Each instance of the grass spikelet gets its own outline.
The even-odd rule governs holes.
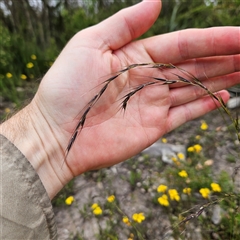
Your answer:
[[[141,63],[137,64],[132,64],[123,68],[123,69],[119,71],[114,74],[109,78],[102,83],[103,85],[99,92],[89,101],[78,123],[75,128],[71,137],[68,143],[65,154],[65,161],[77,137],[80,133],[87,119],[88,114],[94,106],[100,99],[105,92],[111,83],[116,80],[119,76],[126,72],[133,70],[131,69],[140,68],[159,69],[160,71],[168,69],[168,70],[175,69],[181,73],[171,73],[174,77],[170,79],[168,78],[160,78],[156,76],[140,76],[143,77],[152,79],[152,81],[140,84],[132,89],[126,94],[122,98],[120,109],[123,109],[125,113],[129,101],[134,95],[144,89],[148,86],[153,85],[159,86],[160,85],[165,85],[170,84],[181,83],[196,86],[202,88],[208,95],[212,97],[212,99],[218,102],[223,110],[228,115],[235,127],[238,139],[240,142],[240,130],[238,117],[234,118],[224,102],[221,97],[214,93],[209,90],[201,81],[192,74],[184,69],[177,67],[170,63],[169,64],[159,63]]]

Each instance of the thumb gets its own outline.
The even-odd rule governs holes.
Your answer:
[[[111,49],[112,50],[116,50],[120,48],[143,34],[151,27],[156,20],[160,12],[161,8],[161,0],[145,0],[131,7],[122,10],[100,23],[90,30],[94,30],[96,35],[101,38],[99,40],[103,41],[105,50]]]

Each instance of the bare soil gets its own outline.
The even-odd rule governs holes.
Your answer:
[[[58,229],[59,239],[63,240],[68,239],[82,239],[86,240],[105,239],[96,237],[97,234],[101,235],[100,230],[108,227],[108,223],[109,217],[104,215],[100,218],[93,217],[89,217],[90,211],[90,207],[93,202],[98,202],[103,205],[106,201],[106,197],[111,194],[114,194],[118,200],[118,203],[121,209],[130,216],[136,212],[142,212],[147,213],[147,220],[143,225],[146,234],[143,239],[159,240],[157,239],[174,239],[171,233],[171,225],[167,214],[163,209],[152,202],[157,186],[161,183],[165,183],[161,176],[164,171],[168,166],[162,162],[160,158],[152,157],[146,162],[141,154],[131,159],[107,169],[91,172],[78,177],[74,180],[73,193],[76,202],[71,206],[55,207],[56,220]],[[212,167],[214,174],[218,175],[222,171],[226,171],[231,175],[234,171],[236,164],[240,165],[239,154],[239,143],[235,135],[233,128],[229,127],[231,123],[227,117],[223,118],[219,111],[215,111],[199,119],[189,122],[163,137],[168,139],[168,143],[189,146],[193,137],[202,133],[199,127],[203,119],[207,122],[209,127],[205,135],[204,141],[207,141],[207,146],[204,150],[207,159],[212,159],[214,163]],[[201,230],[197,225],[190,223],[185,239],[189,239],[202,240]],[[129,239],[130,231],[124,224],[119,221],[114,229],[118,236],[118,239]],[[129,181],[131,172],[139,172],[141,175],[141,179],[137,180],[133,187]],[[236,187],[240,190],[240,174],[238,173],[235,180]],[[235,109],[232,114],[236,114],[240,109]],[[80,211],[85,208],[85,215]],[[234,159],[237,163],[233,163]]]

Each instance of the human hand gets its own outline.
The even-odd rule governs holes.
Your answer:
[[[154,142],[163,135],[189,120],[196,118],[216,108],[216,104],[202,89],[192,86],[179,84],[147,87],[140,92],[129,101],[126,111],[118,111],[119,104],[118,100],[132,88],[140,84],[144,78],[137,76],[140,70],[129,71],[113,81],[98,103],[91,109],[85,123],[84,127],[74,143],[64,164],[65,150],[75,128],[81,116],[81,111],[96,93],[94,88],[107,79],[102,78],[110,73],[115,72],[132,63],[152,62],[171,63],[190,72],[200,79],[213,92],[232,86],[240,82],[239,66],[240,58],[240,48],[239,44],[240,32],[239,28],[230,27],[203,29],[190,29],[157,36],[132,42],[149,29],[158,16],[161,6],[160,1],[145,1],[121,11],[110,18],[95,26],[81,31],[72,38],[43,79],[38,91],[30,105],[22,111],[27,113],[31,120],[27,128],[25,126],[26,139],[14,143],[27,157],[38,173],[51,198],[72,178],[87,171],[112,165],[124,160],[136,154]],[[26,150],[26,143],[33,139],[38,138],[41,144],[37,147],[39,154],[30,150]],[[221,91],[220,94],[225,102],[230,97],[226,91]],[[141,75],[147,76],[152,73],[150,69],[141,69]],[[158,77],[164,76],[159,73]]]

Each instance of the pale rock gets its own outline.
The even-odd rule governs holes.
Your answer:
[[[174,157],[177,158],[177,154],[179,153],[183,153],[185,157],[186,155],[186,147],[183,145],[175,145],[166,143],[156,142],[154,144],[142,151],[142,153],[147,154],[151,157],[161,157],[163,162],[170,164],[173,164],[172,158]]]
[[[233,109],[239,107],[240,105],[240,97],[233,97],[232,99],[231,97],[227,103],[227,107],[230,109]]]
[[[211,219],[214,224],[217,225],[221,222],[221,210],[222,212],[220,205],[216,204],[218,205],[214,205],[213,207],[213,211]]]

